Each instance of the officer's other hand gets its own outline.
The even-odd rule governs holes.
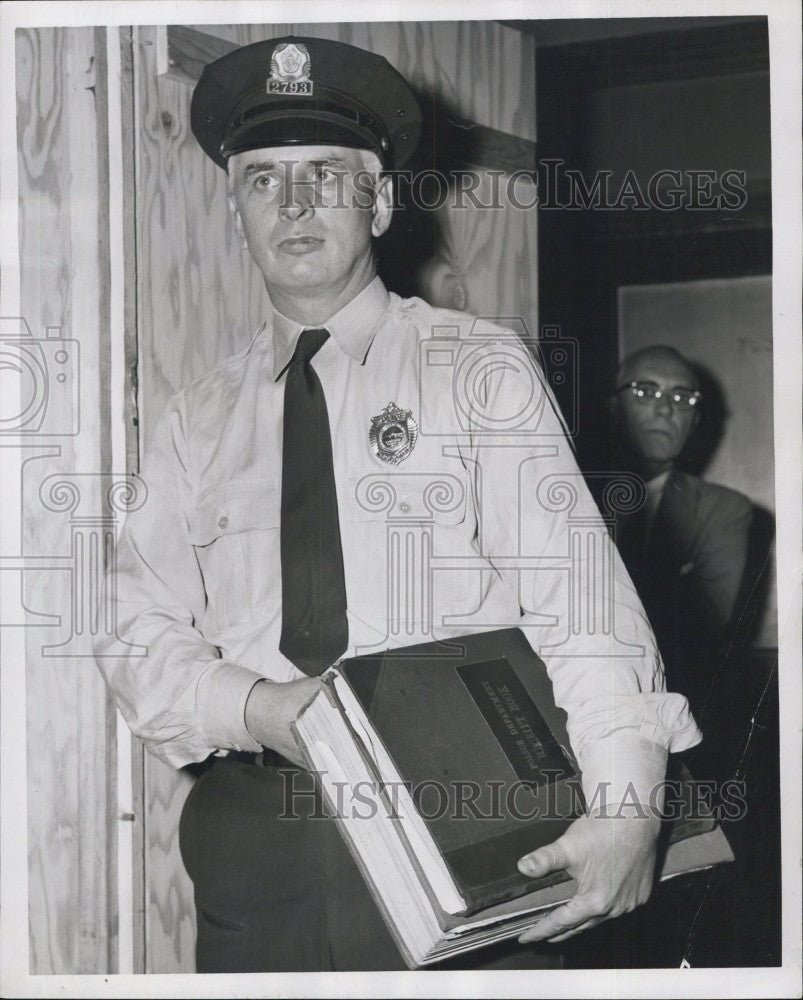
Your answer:
[[[552,843],[522,857],[518,863],[520,871],[535,878],[563,869],[578,882],[577,893],[567,903],[549,912],[524,932],[518,939],[520,943],[548,940],[552,942],[562,941],[605,920],[619,916],[646,902],[652,889],[656,858],[656,842],[660,826],[659,818],[632,815],[615,817],[583,816],[574,821],[565,834]]]
[[[303,709],[323,687],[323,683],[319,677],[310,677],[284,683],[275,683],[265,680],[255,684],[248,697],[245,709],[245,725],[250,735],[261,744],[277,752],[299,766],[306,766],[303,757],[289,727],[296,720]]]

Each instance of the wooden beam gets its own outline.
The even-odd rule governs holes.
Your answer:
[[[236,44],[182,25],[167,26],[166,35],[168,62],[167,74],[170,78],[195,86],[205,65],[240,47]]]

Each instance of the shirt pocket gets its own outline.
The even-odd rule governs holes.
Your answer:
[[[253,480],[245,482],[236,481],[207,488],[198,497],[190,520],[189,533],[203,576],[207,601],[207,617],[217,631],[252,622],[259,618],[272,618],[281,606],[280,491],[277,483],[271,480]]]
[[[468,568],[467,557],[473,556],[472,540],[476,532],[476,521],[468,477],[462,472],[427,472],[392,470],[387,473],[373,472],[350,476],[345,532],[353,537],[362,557],[353,572],[371,620],[397,620],[411,631],[420,618],[464,612],[474,600],[478,576]]]

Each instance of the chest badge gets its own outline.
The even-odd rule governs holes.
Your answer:
[[[311,80],[311,61],[307,47],[300,43],[283,43],[275,48],[272,55],[270,76],[267,82],[267,93],[272,94],[295,95],[301,94],[311,96],[313,92],[313,84]]]
[[[391,401],[379,415],[372,417],[369,432],[369,443],[374,454],[381,460],[390,464],[397,465],[409,456],[415,445],[419,433],[417,425],[410,410],[403,410]]]

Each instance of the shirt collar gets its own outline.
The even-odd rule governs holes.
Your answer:
[[[390,296],[381,279],[377,275],[364,289],[324,324],[332,339],[346,356],[358,363],[363,364],[381,320],[387,310]],[[310,326],[288,319],[274,308],[272,321],[273,359],[273,380],[277,380],[291,360],[299,334]]]

